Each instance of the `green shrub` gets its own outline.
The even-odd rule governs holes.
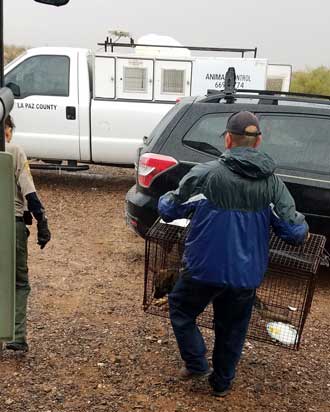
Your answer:
[[[291,83],[290,91],[294,92],[309,93],[313,94],[330,95],[330,69],[324,66],[313,69],[308,69],[305,71],[298,71],[293,73]]]

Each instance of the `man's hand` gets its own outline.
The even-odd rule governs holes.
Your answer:
[[[44,219],[38,221],[37,226],[37,235],[38,240],[37,242],[39,246],[40,244],[40,249],[43,249],[50,240],[51,238],[51,234],[48,227],[48,222],[46,218],[42,218]]]
[[[32,225],[33,221],[32,214],[28,211],[24,211],[23,214],[23,218],[25,225],[30,225],[28,226]]]

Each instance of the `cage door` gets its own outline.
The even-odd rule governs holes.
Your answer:
[[[116,67],[117,71],[117,98],[131,99],[136,100],[152,100],[153,94],[153,60],[149,59],[144,59],[132,58],[128,59],[124,58],[118,58]]]
[[[94,66],[94,98],[107,98],[111,99],[115,98],[115,58],[111,57],[96,56]]]
[[[191,95],[191,61],[180,61],[156,60],[155,65],[155,100],[168,101],[174,101],[178,98]]]

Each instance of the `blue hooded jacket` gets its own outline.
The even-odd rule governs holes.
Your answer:
[[[276,234],[288,243],[299,244],[304,242],[308,229],[304,216],[296,211],[294,201],[284,183],[274,174],[275,163],[269,156],[253,148],[238,147],[227,151],[217,160],[195,166],[180,182],[177,191],[167,193],[160,198],[158,206],[161,217],[167,222],[180,218],[192,216],[189,234],[186,241],[183,261],[194,280],[217,286],[228,286],[236,288],[255,288],[260,285],[268,264],[269,240],[269,230],[271,224]]]

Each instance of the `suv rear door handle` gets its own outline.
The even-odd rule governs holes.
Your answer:
[[[76,118],[76,107],[72,106],[67,106],[66,109],[66,119],[71,120],[75,120]]]

